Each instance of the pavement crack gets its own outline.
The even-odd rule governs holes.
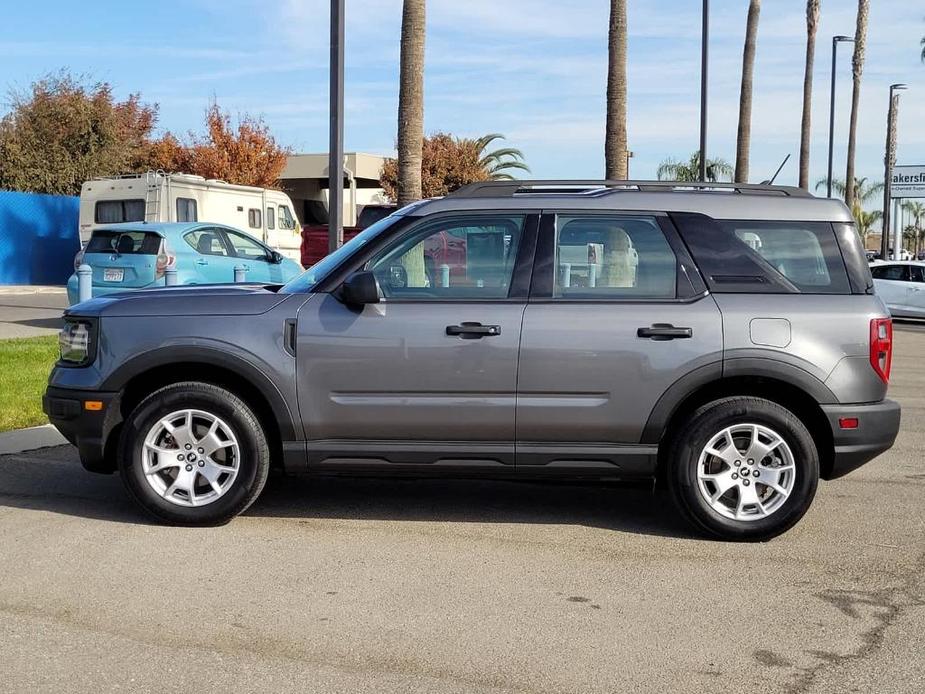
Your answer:
[[[847,654],[823,650],[807,651],[817,661],[814,665],[800,670],[798,675],[783,691],[787,694],[802,694],[808,690],[818,675],[826,669],[841,667],[847,663],[864,659],[877,652],[882,646],[887,629],[908,610],[925,604],[922,586],[925,581],[925,551],[904,571],[900,585],[873,591],[833,589],[814,594],[818,598],[829,603],[843,614],[852,619],[862,621],[866,612],[874,624],[859,633],[861,646]]]

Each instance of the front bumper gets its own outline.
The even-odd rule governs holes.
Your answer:
[[[834,479],[849,473],[892,447],[899,430],[901,415],[900,404],[891,400],[884,400],[878,403],[859,405],[823,405],[822,409],[829,422],[833,432],[834,454],[830,470],[824,470],[824,479]],[[857,418],[858,426],[854,429],[843,429],[838,421],[844,418]]]
[[[77,447],[82,465],[91,472],[109,473],[114,472],[115,467],[111,456],[107,456],[107,444],[114,430],[121,422],[121,415],[119,409],[119,394],[115,393],[52,387],[48,387],[43,398],[43,409],[50,421],[68,441]],[[85,409],[88,401],[103,403],[101,409],[95,410]]]

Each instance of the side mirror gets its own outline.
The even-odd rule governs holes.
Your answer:
[[[373,273],[368,271],[361,271],[350,275],[344,282],[341,287],[341,297],[345,304],[356,306],[362,306],[368,304],[374,304],[380,302],[379,290],[377,281]]]
[[[270,262],[273,264],[280,264],[284,261],[284,256],[280,252],[276,251],[271,251],[270,256]]]

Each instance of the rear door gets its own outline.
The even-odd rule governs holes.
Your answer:
[[[660,398],[675,382],[697,371],[721,373],[723,344],[720,312],[704,286],[666,214],[569,212],[564,210],[543,213],[532,286],[522,331],[516,414],[517,466],[531,472],[611,474],[621,477],[652,472],[658,435],[645,432],[648,419]]]

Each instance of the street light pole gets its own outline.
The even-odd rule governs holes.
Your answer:
[[[895,164],[896,154],[896,119],[898,107],[899,97],[895,92],[907,89],[907,84],[892,84],[889,89],[889,103],[887,119],[887,129],[885,155],[884,192],[881,243],[881,256],[884,260],[888,259],[889,237],[891,226],[891,212],[890,208],[891,200],[892,169]],[[901,224],[896,231],[893,243],[893,259],[899,260],[902,236]]]
[[[831,78],[830,110],[829,129],[827,184],[827,197],[832,198],[833,165],[834,137],[835,105],[836,68],[837,48],[838,43],[843,42],[853,42],[853,38],[846,36],[839,35],[832,37],[832,55]]]
[[[344,48],[345,26],[344,20],[345,0],[331,0],[330,53],[330,97],[329,116],[330,120],[328,193],[329,253],[338,249],[343,243],[344,127]]]
[[[708,82],[709,34],[709,0],[703,0],[702,7],[702,35],[701,58],[701,90],[700,146],[699,150],[700,168],[699,176],[701,181],[706,181],[707,163],[707,109],[708,103],[707,92]]]

